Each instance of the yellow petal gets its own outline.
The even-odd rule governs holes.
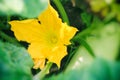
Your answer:
[[[45,65],[45,59],[43,58],[33,58],[34,62],[34,66],[32,67],[35,69],[39,69],[37,68],[43,69]]]
[[[62,23],[62,26],[60,34],[61,34],[61,38],[63,39],[65,45],[69,45],[70,43],[70,39],[72,39],[72,38],[76,33],[78,31],[77,28],[71,27],[73,26],[69,26],[65,23]]]
[[[58,33],[61,27],[61,24],[62,22],[58,15],[57,11],[55,11],[55,10],[50,4],[49,2],[48,7],[43,13],[42,12],[38,18],[42,25],[43,25],[48,29],[51,31],[53,31],[57,33]]]
[[[11,25],[11,30],[15,32],[14,33],[17,39],[20,41],[20,40],[29,42],[29,43],[33,42],[37,40],[41,41],[41,39],[43,43],[43,37],[41,36],[44,36],[44,32],[46,32],[46,31],[42,29],[42,25],[39,24],[37,19],[28,19],[30,20],[17,21],[13,21],[9,22]]]
[[[67,47],[62,45],[61,46],[57,46],[55,47],[51,50],[51,54],[47,56],[47,58],[49,61],[50,62],[56,63],[59,69],[60,67],[61,60],[63,59],[63,56],[64,58],[67,54]]]
[[[28,48],[28,52],[29,52],[32,58],[45,58],[44,56],[44,52],[43,54],[42,49],[46,46],[42,45],[42,42],[37,43],[33,42],[35,43],[31,43]],[[40,43],[41,43],[41,44],[40,45]]]

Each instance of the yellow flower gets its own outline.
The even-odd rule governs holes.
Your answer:
[[[73,27],[69,26],[65,23],[62,23],[61,19],[58,16],[58,14],[53,7],[49,4],[48,3],[48,8],[44,11],[42,13],[38,18],[39,19],[31,19],[20,21],[13,21],[9,22],[11,25],[11,29],[14,33],[16,37],[19,41],[26,41],[30,44],[28,48],[28,51],[31,56],[32,57],[34,62],[34,67],[32,67],[36,69],[39,68],[44,68],[46,58],[50,62],[56,63],[59,68],[60,66],[60,61],[61,61],[63,57],[67,55],[67,48],[66,46],[70,44],[70,39],[74,36],[77,31],[77,29]]]

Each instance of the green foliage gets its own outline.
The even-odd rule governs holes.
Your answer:
[[[118,50],[119,52],[120,41],[120,25],[116,23],[112,22],[113,23],[106,24],[102,26],[99,24],[97,24],[95,22],[94,26],[96,25],[96,28],[92,29],[94,30],[90,30],[91,32],[87,35],[85,40],[84,42],[86,41],[86,43],[87,44],[83,43],[81,44],[85,44],[86,45],[80,46],[80,47],[69,64],[67,70],[71,70],[73,68],[81,68],[81,66],[85,66],[90,64],[89,63],[93,61],[93,57],[89,54],[91,53],[90,50],[92,50],[92,52],[93,52],[95,56],[94,58],[96,57],[100,57],[107,60],[112,60],[114,61],[117,57],[119,54]],[[77,35],[79,36],[77,40],[78,42],[80,41],[81,43],[81,40],[82,37],[81,36]],[[81,59],[83,60],[81,63]]]
[[[119,40],[120,36],[120,25],[117,23],[112,22],[112,23],[107,24],[102,27],[102,29],[100,26],[100,29],[98,28],[99,29],[94,31],[90,34],[93,35],[93,36],[87,38],[87,41],[91,47],[97,57],[102,57],[106,59],[113,60],[115,60],[118,55],[119,46],[120,38]]]
[[[65,3],[71,0],[69,0],[59,0],[63,3],[61,4],[67,4]]]
[[[44,79],[47,80],[120,80],[120,75],[119,77],[120,71],[120,62],[113,62],[98,58],[99,59],[95,59],[91,64],[91,65],[83,67],[82,69],[73,70],[67,71],[69,72],[62,73],[58,75],[55,75],[50,78]]]
[[[24,48],[14,46],[14,45],[7,43],[3,43],[5,42],[0,41],[0,80],[32,80],[31,68],[33,65],[33,64],[32,60],[27,52]]]
[[[68,49],[67,49],[69,53],[68,54],[65,58],[65,60],[61,61],[61,67],[59,71],[62,72],[55,75],[49,76],[48,78],[46,77],[42,80],[120,80],[120,27],[120,22],[119,24],[120,18],[120,4],[119,0],[67,0],[59,0],[62,4],[65,9],[66,9],[68,18],[70,21],[71,26],[77,27],[79,30],[78,32],[71,41],[72,41],[72,45],[70,45]],[[31,80],[35,79],[31,72],[31,71],[33,64],[32,60],[27,51],[22,47],[17,47],[23,45],[21,46],[27,47],[26,43],[22,43],[17,41],[13,35],[13,33],[10,29],[10,25],[9,27],[8,22],[10,20],[21,20],[27,18],[27,19],[32,18],[36,18],[47,6],[47,4],[48,0],[0,0],[0,76],[0,80]],[[56,4],[51,0],[51,2],[52,6],[58,10],[59,10],[60,6],[56,6]],[[39,72],[41,70],[34,70],[34,74]],[[51,68],[56,71],[56,68]],[[58,11],[59,15],[61,16],[60,12]],[[40,76],[36,78],[38,79],[42,76]],[[60,11],[65,15],[62,10]],[[1,41],[2,39],[4,42]],[[64,66],[65,63],[65,68]]]
[[[86,24],[87,27],[90,27],[92,20],[92,15],[89,14],[85,12],[81,14],[81,18],[84,24]]]
[[[34,0],[36,1],[32,0],[0,0],[0,15],[10,15],[8,16],[13,15],[18,15],[28,18],[32,18],[36,17],[47,7],[48,1],[49,0]]]
[[[112,12],[110,13],[114,15],[112,16],[116,16],[116,17],[120,22],[120,14],[119,16],[120,12],[120,5],[115,3],[111,5]]]
[[[120,21],[120,15],[119,17],[120,11],[120,9],[119,0],[90,0],[89,3],[91,7],[91,9],[95,12],[99,13],[103,16],[105,17],[105,16],[113,18],[116,17],[116,19]]]

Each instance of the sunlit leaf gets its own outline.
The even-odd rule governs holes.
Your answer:
[[[36,1],[32,0],[0,0],[0,15],[10,15],[8,16],[13,15],[19,15],[27,18],[31,18],[36,17],[47,7],[48,1],[49,0],[34,0]]]
[[[92,49],[95,54],[95,56],[104,58],[110,60],[115,60],[118,55],[119,45],[120,39],[119,41],[120,35],[120,25],[116,23],[112,22],[114,23],[110,23],[106,25],[102,28],[97,30],[95,30],[90,34],[92,35],[94,35],[87,38],[87,40],[88,44],[90,45]]]
[[[92,31],[91,32],[86,38],[87,45],[89,45],[89,46],[96,57],[100,57],[108,60],[115,60],[118,55],[120,38],[120,27],[119,27],[120,25],[116,23],[110,23],[106,25],[105,24],[103,28],[101,25],[97,24],[96,26],[99,28],[97,28]],[[84,66],[86,66],[88,65],[92,62],[93,58],[90,52],[87,48],[85,48],[82,46],[80,46],[80,47],[73,57],[71,61],[68,66],[67,70],[75,69],[80,68]],[[82,41],[78,39],[76,39],[79,41]],[[98,27],[100,26],[102,27]],[[84,46],[86,46],[85,44]]]
[[[86,66],[90,65],[93,60],[93,56],[89,54],[89,50],[88,52],[85,47],[81,46],[79,48],[71,60],[66,70],[66,71],[79,69],[85,66]]]

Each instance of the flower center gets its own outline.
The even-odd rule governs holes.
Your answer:
[[[53,44],[57,43],[58,40],[56,36],[52,36],[50,40],[51,43]]]

